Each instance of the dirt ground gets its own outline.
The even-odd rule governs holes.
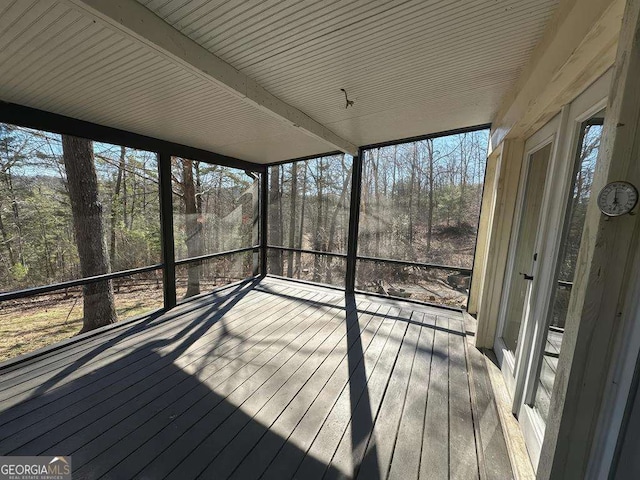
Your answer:
[[[64,293],[53,293],[18,301],[4,302],[0,311],[0,362],[71,337],[78,333],[82,327],[83,309],[81,290],[75,289]],[[144,285],[144,289],[136,287],[129,289],[121,288],[114,295],[118,320],[128,319],[162,307],[163,298],[162,289]]]
[[[4,302],[0,308],[0,362],[72,337],[78,333],[82,327],[83,310],[82,289],[79,287],[20,300]],[[125,281],[114,284],[114,296],[117,315],[120,321],[144,314],[163,307],[163,297],[162,282],[150,281]],[[201,292],[206,292],[236,280],[234,279],[202,279],[201,284]],[[178,301],[182,300],[186,291],[187,278],[177,278],[177,295]]]

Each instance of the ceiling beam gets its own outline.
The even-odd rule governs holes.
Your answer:
[[[270,93],[254,80],[192,40],[139,3],[135,0],[66,0],[69,4],[128,36],[137,40],[164,57],[177,64],[201,78],[222,88],[243,101],[300,130],[311,136],[321,140],[343,152],[357,156],[357,146],[339,136],[322,124],[316,121],[300,110],[288,104]]]

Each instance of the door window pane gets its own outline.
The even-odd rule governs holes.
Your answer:
[[[568,308],[582,236],[586,212],[592,193],[591,189],[598,153],[602,131],[601,119],[585,123],[582,128],[581,142],[576,162],[572,191],[567,211],[567,218],[564,229],[562,242],[557,264],[557,281],[551,298],[553,306],[542,357],[534,404],[541,416],[546,421],[548,414],[550,399],[555,378]]]
[[[525,279],[525,274],[531,275],[534,261],[536,235],[540,217],[542,200],[547,170],[552,151],[553,144],[549,143],[529,156],[527,178],[524,193],[524,201],[515,250],[515,260],[512,268],[505,320],[502,337],[508,349],[513,352],[516,350],[521,323],[525,312],[526,298],[531,280]]]

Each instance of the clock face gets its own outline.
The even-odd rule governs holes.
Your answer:
[[[608,183],[600,192],[597,201],[599,207],[603,214],[610,216],[619,216],[629,213],[636,205],[638,201],[638,192],[634,185],[627,182],[619,181]]]

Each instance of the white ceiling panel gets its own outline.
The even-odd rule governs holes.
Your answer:
[[[137,0],[171,26],[258,83],[269,92],[349,142],[362,145],[490,122],[501,100],[521,71],[556,7],[558,0],[329,0],[320,2],[309,0]],[[77,7],[77,0],[8,0],[0,4],[0,99],[262,163],[336,150],[333,146],[253,105],[199,75],[129,32],[118,28]],[[355,104],[346,110],[343,87]]]

